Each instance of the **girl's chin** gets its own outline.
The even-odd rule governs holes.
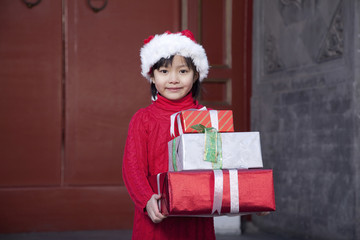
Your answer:
[[[163,95],[164,97],[170,100],[179,100],[186,96],[186,94],[176,94],[178,93],[174,94],[174,93],[172,94],[167,94]]]

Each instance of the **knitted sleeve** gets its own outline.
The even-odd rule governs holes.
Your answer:
[[[147,124],[146,119],[144,116],[144,111],[139,110],[133,117],[129,125],[128,135],[124,151],[123,164],[122,168],[124,181],[130,196],[135,204],[135,206],[143,211],[146,206],[147,202],[151,197],[154,194],[147,180],[148,172],[147,150],[148,132],[146,129]]]

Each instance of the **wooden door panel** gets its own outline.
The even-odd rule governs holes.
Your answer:
[[[61,32],[61,1],[45,1],[32,9],[27,8],[23,1],[2,0],[0,10],[0,80],[1,84],[0,91],[0,151],[1,155],[0,168],[0,187],[23,186],[44,186],[59,185],[61,180],[61,125],[62,121],[61,112],[62,51]]]
[[[235,129],[238,131],[250,131],[250,109],[251,89],[252,67],[252,24],[253,0],[246,0],[242,1],[233,1],[233,5],[232,14],[233,18],[232,33],[232,77],[233,81],[232,94],[234,113],[234,118],[236,121]]]
[[[200,36],[202,44],[206,50],[211,67],[210,74],[203,84],[203,88],[201,94],[201,99],[202,103],[208,106],[212,106],[217,109],[232,109],[232,84],[233,80],[231,76],[232,72],[231,59],[232,61],[231,42],[231,34],[232,18],[231,13],[232,5],[232,1],[224,0],[220,1],[213,0],[209,1],[203,1],[200,8],[201,14]]]
[[[212,67],[217,66],[228,67],[226,61],[227,58],[225,50],[227,46],[227,38],[231,36],[226,36],[226,26],[231,23],[231,16],[226,15],[226,7],[228,1],[220,0],[210,0],[206,1],[202,1],[201,8],[201,25],[200,40],[205,49],[210,63]]]
[[[202,89],[200,98],[200,102],[207,106],[217,109],[232,109],[234,116],[234,126],[236,131],[250,131],[250,104],[251,82],[251,62],[252,10],[252,0],[235,1],[233,0],[210,0],[206,1],[196,0],[183,0],[186,2],[183,16],[183,27],[188,27],[194,30],[196,38],[204,47],[207,52],[210,65],[211,66],[208,78],[202,83]]]
[[[65,185],[123,185],[121,171],[123,150],[127,134],[128,123],[135,111],[150,104],[150,96],[149,83],[140,75],[140,63],[139,52],[145,38],[154,33],[161,33],[167,30],[175,31],[179,30],[180,12],[180,5],[178,0],[166,1],[159,0],[153,1],[144,1],[140,4],[135,1],[109,1],[105,9],[95,14],[87,5],[85,1],[72,1],[66,1],[66,47],[66,105],[65,160]]]
[[[4,189],[0,191],[0,232],[4,233],[21,232],[56,231],[86,230],[105,229],[130,229],[133,221],[133,210],[131,201],[124,187],[63,187],[61,188],[26,188],[21,190],[14,188]]]

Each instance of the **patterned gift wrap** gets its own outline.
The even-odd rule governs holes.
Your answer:
[[[234,132],[233,118],[233,114],[231,110],[186,110],[178,113],[174,114],[171,120],[172,127],[171,128],[171,135],[176,137],[183,133],[196,133],[197,131],[191,127],[200,124],[208,128],[212,127],[216,128],[219,132]]]
[[[275,201],[272,170],[264,169],[257,169],[255,170],[200,170],[176,172],[168,172],[149,177],[149,182],[154,192],[162,196],[159,202],[159,209],[163,214],[171,216],[204,216],[237,215],[258,212],[275,211]]]

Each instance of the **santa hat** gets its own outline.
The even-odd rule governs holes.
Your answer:
[[[140,53],[141,61],[142,75],[146,78],[151,82],[150,77],[153,65],[157,62],[162,58],[168,58],[173,55],[179,55],[185,57],[190,57],[196,67],[196,69],[199,74],[199,80],[201,81],[208,75],[209,66],[206,54],[204,49],[201,45],[197,43],[191,31],[186,30],[176,33],[172,33],[168,31],[163,34],[159,35],[151,36],[148,39],[144,40],[144,45],[141,49]]]

